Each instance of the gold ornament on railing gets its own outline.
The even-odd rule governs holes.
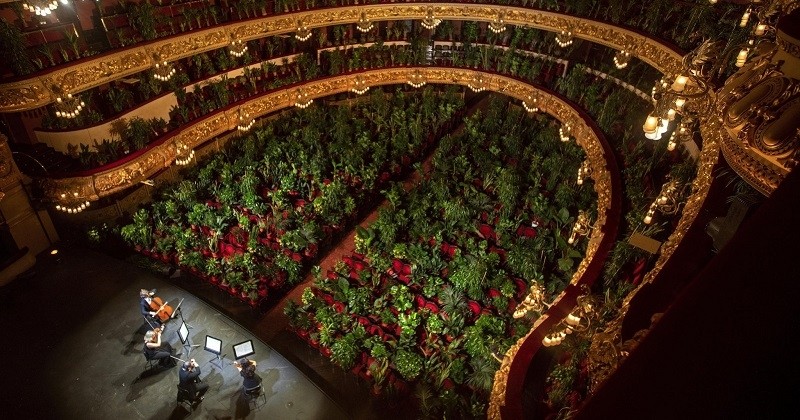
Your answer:
[[[577,177],[577,182],[576,180],[577,185],[582,185],[585,179],[591,176],[591,167],[588,159],[582,162],[578,170]]]
[[[576,305],[573,311],[552,328],[552,332],[546,335],[542,340],[542,344],[547,347],[560,345],[567,336],[576,332],[582,334],[589,331],[593,320],[597,315],[595,310],[596,304],[588,286],[584,284],[581,287],[581,295],[576,298]]]
[[[230,54],[235,57],[238,58],[242,57],[247,51],[248,48],[246,43],[242,40],[238,38],[233,34],[231,34],[231,41],[228,47]]]
[[[571,136],[571,127],[569,123],[563,123],[561,127],[559,129],[559,137],[562,142],[567,142],[570,140]]]
[[[306,93],[301,89],[297,89],[295,97],[295,101],[294,105],[301,109],[305,109],[313,103],[313,98],[310,98],[308,93]]]
[[[631,55],[630,53],[624,50],[620,50],[615,53],[613,60],[615,65],[617,69],[621,69],[625,68],[629,64]]]
[[[421,88],[427,84],[427,79],[425,75],[419,70],[415,70],[409,77],[407,84],[415,88]]]
[[[85,104],[78,96],[74,96],[63,88],[57,87],[52,88],[57,94],[55,105],[56,111],[55,113],[57,117],[62,118],[72,119],[78,116],[85,106]]]
[[[534,312],[541,313],[553,304],[545,302],[545,289],[538,281],[532,281],[529,294],[525,298],[517,307],[514,312],[513,317],[517,319],[521,318],[530,312]]]

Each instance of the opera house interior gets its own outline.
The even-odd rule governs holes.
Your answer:
[[[800,2],[795,0],[458,0],[0,0],[0,324],[4,330],[2,390],[3,418],[523,419],[798,418],[800,328],[798,259],[800,176],[792,170],[800,161]]]

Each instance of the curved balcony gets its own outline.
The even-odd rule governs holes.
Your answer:
[[[35,109],[54,101],[56,96],[52,91],[53,86],[75,93],[152,68],[157,55],[161,60],[172,61],[202,52],[226,47],[232,39],[247,41],[268,36],[295,33],[298,29],[298,22],[309,29],[333,25],[357,23],[363,16],[371,21],[416,20],[425,19],[430,8],[438,19],[489,22],[495,21],[501,12],[505,24],[525,26],[555,32],[569,29],[574,37],[584,39],[620,50],[626,50],[664,73],[673,74],[680,69],[681,53],[671,45],[633,30],[602,22],[566,14],[512,6],[453,3],[437,3],[430,5],[402,3],[398,4],[361,5],[297,12],[252,19],[244,22],[230,23],[158,40],[105,54],[95,58],[83,59],[65,67],[49,70],[25,79],[0,85],[0,112],[20,111]]]

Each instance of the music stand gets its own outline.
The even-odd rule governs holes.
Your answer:
[[[234,358],[237,360],[255,354],[252,340],[249,340],[233,345]]]
[[[185,322],[182,322],[178,330],[178,334],[180,339],[183,344],[184,349],[187,349],[187,355],[189,355],[192,349],[199,346],[199,344],[191,344],[189,334],[188,327]]]
[[[222,347],[222,342],[221,340],[208,335],[206,335],[204,349],[216,355],[215,359],[220,362],[220,368],[222,368],[222,359],[221,355]]]
[[[181,305],[184,300],[184,298],[181,298],[180,300],[173,311],[173,312],[170,318],[171,319],[175,318],[176,313],[181,310]],[[183,322],[182,312],[181,315],[182,320]]]

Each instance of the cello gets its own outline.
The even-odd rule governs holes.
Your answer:
[[[152,290],[149,294],[151,298],[150,305],[151,309],[157,313],[153,317],[159,319],[162,323],[168,321],[172,316],[174,311],[172,307],[167,305],[169,301],[162,301],[161,297],[154,296],[155,294]]]

